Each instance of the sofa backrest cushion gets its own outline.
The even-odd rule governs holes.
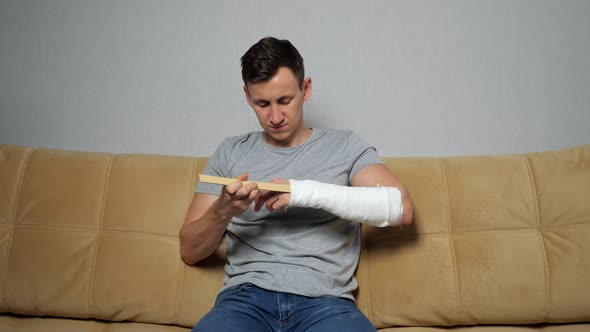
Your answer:
[[[401,229],[396,227],[381,229],[368,226],[363,228],[364,249],[358,272],[360,289],[357,303],[378,327],[406,325],[516,324],[544,322],[590,321],[590,177],[590,144],[574,148],[522,155],[482,156],[442,158],[385,158],[386,165],[396,173],[407,186],[415,205],[415,223]]]
[[[178,231],[183,222],[196,182],[196,174],[205,166],[206,158],[145,155],[120,155],[40,149],[3,145],[0,151],[0,311],[21,314],[136,321],[191,326],[208,310],[222,282],[223,259],[210,258],[203,266],[187,267],[179,256]]]

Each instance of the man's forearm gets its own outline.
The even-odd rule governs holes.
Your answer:
[[[201,218],[189,223],[184,224],[181,228],[179,236],[180,244],[181,257],[187,264],[191,265],[211,255],[216,250],[229,222],[231,218],[218,212],[214,203]]]
[[[407,224],[409,219],[408,214],[404,214],[404,199],[409,206],[407,196],[403,197],[402,192],[396,187],[391,186],[375,187],[355,187],[343,186],[309,180],[290,180],[291,189],[290,206],[322,209],[344,219],[368,224],[379,227]]]

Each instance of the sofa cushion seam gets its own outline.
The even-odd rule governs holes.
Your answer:
[[[7,244],[7,254],[3,278],[2,293],[3,298],[1,304],[3,304],[6,312],[10,312],[7,293],[8,287],[8,274],[10,266],[11,258],[13,250],[12,245],[16,228],[16,221],[18,206],[20,202],[20,198],[22,191],[22,187],[24,180],[24,176],[29,165],[30,158],[35,150],[31,149],[22,164],[21,170],[19,176],[18,182],[15,194],[14,205],[11,217],[13,224],[11,224],[11,228]]]
[[[104,188],[104,192],[101,204],[101,208],[98,223],[98,227],[96,239],[96,244],[94,249],[91,269],[90,274],[89,294],[88,303],[88,313],[89,317],[95,317],[94,291],[95,277],[98,253],[101,241],[104,215],[106,207],[106,202],[108,195],[108,191],[111,174],[112,166],[117,155],[111,157],[107,166],[107,170],[105,180]]]
[[[533,197],[533,201],[536,221],[537,223],[537,234],[539,239],[541,252],[542,252],[544,267],[545,288],[546,300],[543,320],[548,321],[550,314],[551,293],[550,292],[549,264],[544,241],[544,236],[542,230],[540,214],[540,207],[536,184],[531,164],[529,159],[526,153],[523,157],[525,164],[527,168],[529,178],[531,185],[531,190]]]
[[[448,236],[451,253],[451,257],[453,266],[453,271],[455,278],[455,294],[457,303],[456,314],[456,321],[454,325],[460,325],[462,321],[461,312],[462,314],[462,303],[460,291],[460,283],[457,263],[455,249],[454,244],[452,223],[451,216],[450,194],[449,193],[448,183],[445,164],[446,158],[441,158],[439,163],[441,171],[442,179],[444,184],[445,192],[445,197],[447,209],[446,217],[447,221],[448,231]]]

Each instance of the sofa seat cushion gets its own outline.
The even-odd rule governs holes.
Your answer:
[[[182,327],[163,325],[128,322],[103,322],[103,321],[40,317],[15,316],[11,315],[0,315],[0,332],[52,332],[56,331],[65,332],[187,332],[192,329]],[[583,332],[590,331],[590,323],[586,324],[547,324],[527,326],[469,326],[449,328],[449,327],[440,328],[436,327],[399,327],[383,329],[379,329],[380,332]]]
[[[483,325],[473,326],[455,327],[451,328],[447,327],[443,328],[431,327],[403,327],[395,328],[379,329],[380,332],[583,332],[590,331],[590,323],[586,324],[547,324],[524,326],[489,326]]]
[[[107,322],[91,320],[68,319],[60,318],[48,318],[6,315],[0,315],[0,332],[52,332],[56,331],[65,332],[187,332],[191,329],[181,327],[165,325],[150,324],[129,322]]]

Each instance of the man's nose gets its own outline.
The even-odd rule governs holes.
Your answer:
[[[275,124],[279,124],[284,121],[284,116],[282,112],[276,104],[272,104],[271,106],[270,113],[270,119],[271,123]]]

